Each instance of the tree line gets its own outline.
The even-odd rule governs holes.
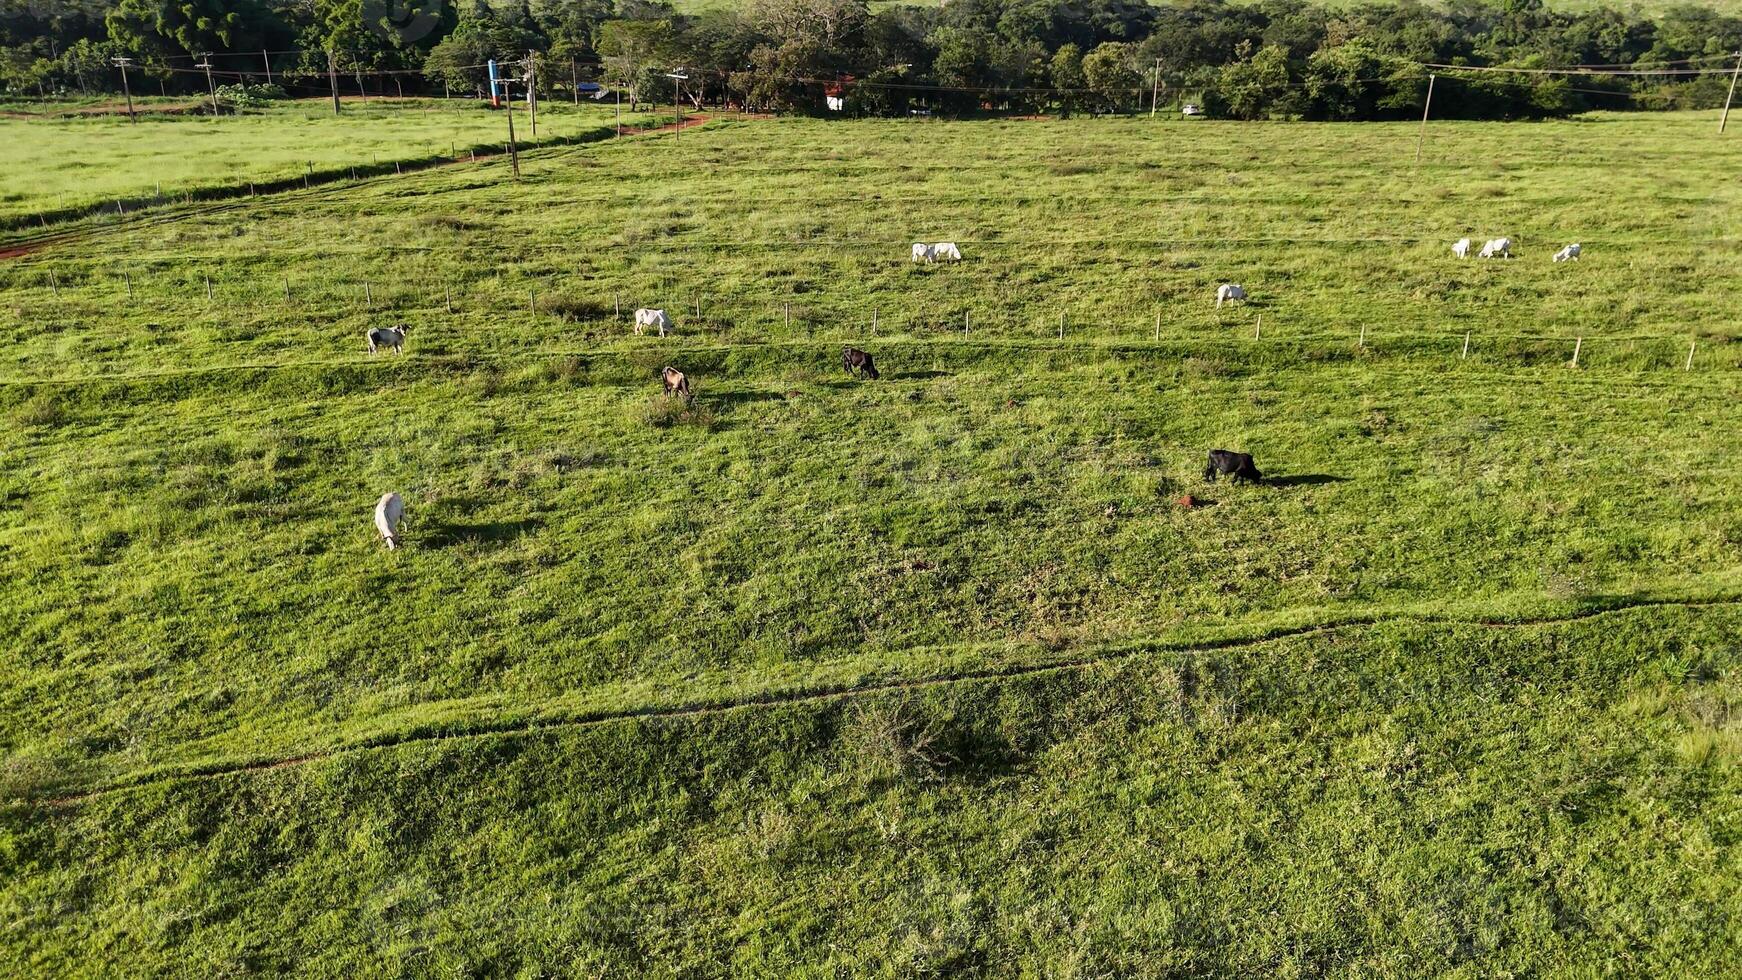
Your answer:
[[[897,4],[871,9],[866,0],[746,0],[740,8],[687,13],[656,0],[0,0],[0,92],[16,97],[111,92],[120,87],[113,58],[131,57],[143,92],[203,93],[208,81],[193,60],[207,52],[224,81],[261,81],[268,71],[289,87],[325,88],[330,68],[390,92],[482,92],[488,59],[510,62],[515,76],[529,57],[545,94],[565,94],[575,80],[604,82],[637,103],[687,100],[787,112],[860,114],[1119,113],[1188,101],[1229,117],[1377,120],[1420,114],[1431,64],[1539,70],[1627,65],[1633,73],[1549,74],[1440,70],[1433,115],[1456,118],[1541,118],[1600,108],[1682,108],[1722,101],[1742,35],[1742,19],[1684,5],[1654,15],[1608,8],[1571,12],[1548,9],[1540,0],[1415,0],[1334,8],[1302,0],[1169,0],[951,0],[939,6]]]

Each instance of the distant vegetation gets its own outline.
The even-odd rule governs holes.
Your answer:
[[[52,5],[10,5],[0,16],[0,93],[83,93],[117,86],[112,55],[137,58],[137,80],[155,94],[202,91],[207,81],[192,56],[213,51],[217,74],[238,82],[270,71],[293,94],[323,94],[330,62],[359,88],[481,91],[486,59],[519,60],[537,51],[540,86],[555,95],[579,77],[625,87],[633,100],[715,99],[786,111],[824,112],[824,94],[839,94],[854,114],[903,115],[916,107],[942,112],[1129,112],[1164,85],[1167,99],[1199,100],[1212,113],[1244,118],[1389,119],[1420,113],[1431,64],[1556,70],[1580,65],[1633,66],[1651,75],[1482,74],[1442,70],[1434,105],[1440,117],[1493,118],[1561,116],[1591,108],[1702,106],[1722,98],[1728,61],[1742,43],[1742,19],[1684,5],[1652,15],[1603,7],[1575,12],[1550,11],[1540,0],[1463,0],[1441,7],[1418,4],[1326,5],[1284,0],[1245,5],[1213,0],[1154,5],[1135,0],[959,0],[940,6],[888,5],[873,12],[864,0],[754,0],[745,7],[687,14],[650,0],[563,0],[534,4],[474,1],[430,4],[428,20],[366,23],[357,0],[319,0],[296,4],[207,0],[123,0]],[[681,65],[689,77],[678,84],[667,76]]]

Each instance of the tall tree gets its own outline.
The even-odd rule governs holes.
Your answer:
[[[668,20],[609,20],[600,25],[595,45],[606,67],[606,77],[629,90],[632,109],[638,105],[652,81],[649,77],[651,70],[662,57],[673,36],[673,23]]]
[[[255,0],[120,0],[105,18],[110,39],[121,49],[140,57],[168,57],[229,50],[238,47],[252,47],[269,17],[269,11]]]

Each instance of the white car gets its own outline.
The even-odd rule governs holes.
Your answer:
[[[1203,116],[1203,111],[1201,106],[1197,104],[1188,103],[1181,106],[1181,114],[1186,117]]]

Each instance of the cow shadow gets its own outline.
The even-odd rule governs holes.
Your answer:
[[[1272,486],[1281,487],[1308,486],[1348,482],[1349,478],[1324,474],[1304,474],[1290,476],[1266,477],[1264,482]]]
[[[418,535],[419,544],[427,548],[438,549],[468,544],[475,545],[497,545],[509,542],[528,532],[537,529],[543,522],[532,517],[518,520],[478,522],[442,521],[434,522]]]
[[[949,376],[949,372],[941,370],[913,370],[915,371],[893,372],[884,376],[891,380],[925,380],[945,377]]]

